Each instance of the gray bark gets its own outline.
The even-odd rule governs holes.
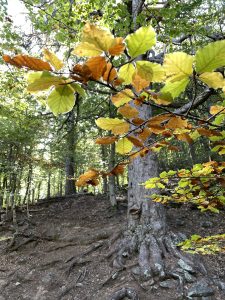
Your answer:
[[[128,228],[133,229],[141,224],[150,228],[152,233],[161,235],[165,234],[165,214],[164,209],[161,204],[157,204],[151,200],[150,195],[156,192],[155,190],[146,190],[141,183],[143,183],[150,178],[158,176],[158,163],[156,153],[150,152],[144,157],[138,157],[132,161],[133,162],[129,165],[128,174]],[[140,116],[141,118],[146,119],[151,116],[151,110],[148,106],[144,105],[139,108]]]

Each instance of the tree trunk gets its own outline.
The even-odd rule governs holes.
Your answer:
[[[182,255],[177,248],[176,244],[179,240],[179,235],[175,235],[168,230],[166,222],[166,216],[164,207],[160,204],[152,201],[150,195],[157,192],[152,189],[146,190],[141,184],[151,177],[158,177],[158,165],[156,153],[150,152],[146,156],[136,158],[130,163],[128,171],[128,221],[127,230],[124,234],[123,238],[117,243],[113,253],[117,253],[113,261],[114,268],[121,269],[126,268],[126,261],[133,259],[139,264],[131,269],[134,276],[138,276],[138,281],[145,281],[149,286],[153,284],[155,280],[163,280],[170,277],[183,279],[179,272],[178,260],[181,260],[188,265],[190,269],[198,266],[200,271],[204,274],[205,270],[201,264],[194,264],[192,258]],[[133,28],[137,29],[136,19],[141,10],[144,1],[140,0],[132,0],[132,10]],[[143,105],[138,107],[139,113],[139,117],[145,120],[149,119],[152,114],[149,106]],[[126,287],[124,293],[120,293],[121,289],[113,295],[111,299],[116,300],[124,299],[129,293]],[[138,299],[138,295],[134,297],[129,299]],[[183,298],[183,287],[182,285],[181,292]],[[150,139],[147,143],[151,143]]]
[[[65,162],[66,183],[65,184],[65,195],[71,195],[76,193],[76,190],[74,178],[74,160],[75,146],[76,126],[78,122],[79,116],[79,98],[77,95],[76,100],[76,105],[69,113],[66,126],[67,126],[67,150]],[[75,108],[76,110],[76,118],[75,115]]]
[[[117,206],[117,203],[115,191],[115,176],[109,176],[109,199],[112,206],[115,207]],[[111,146],[110,151],[110,156],[109,169],[112,169],[115,164],[115,144],[114,142]]]
[[[51,196],[51,173],[49,170],[48,175],[47,190],[47,198],[48,200]]]

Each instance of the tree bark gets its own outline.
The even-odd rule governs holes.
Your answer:
[[[76,96],[76,102],[74,107],[69,113],[66,125],[67,126],[66,131],[67,129],[67,152],[65,162],[66,183],[65,184],[65,195],[71,195],[76,193],[76,189],[74,177],[74,159],[76,140],[76,127],[78,123],[79,119],[80,112],[79,107],[79,103],[80,99],[78,93]],[[76,111],[76,116],[75,114]]]
[[[115,207],[117,206],[117,203],[115,189],[115,176],[109,176],[109,199],[112,206]],[[110,157],[109,168],[110,170],[114,167],[115,163],[115,143],[113,143],[110,148]]]

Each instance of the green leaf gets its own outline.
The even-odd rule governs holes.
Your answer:
[[[203,48],[197,51],[195,61],[196,59],[196,69],[197,73],[210,72],[211,72],[217,68],[221,67],[225,65],[225,40],[220,40],[222,41],[218,41],[209,44]]]
[[[132,63],[128,63],[121,67],[118,73],[118,75],[119,79],[123,80],[122,84],[130,84],[132,82],[132,78],[135,71],[135,68]]]
[[[52,91],[47,100],[48,105],[53,114],[57,116],[58,114],[63,113],[69,112],[73,107],[75,103],[74,90],[68,85],[63,85],[65,86],[58,87]]]
[[[65,78],[55,76],[50,73],[46,71],[42,72],[37,72],[29,73],[27,77],[28,84],[27,89],[29,92],[34,93],[45,90],[49,89],[52,86],[56,86],[56,87],[60,85],[67,84],[72,80],[68,79],[63,79]]]
[[[185,90],[187,85],[188,85],[189,81],[189,79],[187,78],[185,78],[182,80],[174,82],[170,82],[166,83],[166,85],[160,90],[160,94],[161,92],[163,98],[165,98],[169,100],[173,100],[172,99],[177,97]]]
[[[146,51],[150,49],[155,45],[156,41],[156,35],[154,29],[150,26],[146,26],[148,27],[143,27],[139,28],[136,32],[131,34],[126,37],[125,42],[127,46],[128,52],[131,57],[134,58],[142,54],[146,53]]]
[[[165,76],[165,72],[162,66],[159,64],[146,61],[138,61],[136,63],[138,74],[139,76],[148,81],[153,82],[162,82]]]
[[[74,91],[81,95],[83,97],[85,97],[86,94],[84,89],[78,84],[77,83],[73,83],[70,85],[74,90]]]

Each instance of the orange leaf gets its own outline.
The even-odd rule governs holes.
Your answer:
[[[92,185],[93,186],[97,186],[99,184],[99,180],[97,179],[92,179],[90,180],[89,180],[85,183]]]
[[[117,139],[115,136],[107,136],[105,137],[101,137],[97,138],[95,142],[96,144],[105,145],[113,144]]]
[[[112,82],[117,76],[117,73],[115,68],[111,66],[113,65],[111,63],[107,63],[106,69],[103,75],[103,80],[108,82]]]
[[[172,116],[166,125],[166,128],[172,129],[183,128],[187,128],[188,124],[188,123],[186,119],[184,121],[182,118],[178,116],[174,116],[173,118]]]
[[[73,68],[72,72],[74,73],[72,74],[76,74],[71,76],[71,77],[76,80],[83,83],[87,83],[91,78],[91,71],[86,65],[76,64]]]
[[[93,57],[87,60],[85,64],[88,68],[90,70],[92,79],[97,80],[99,80],[102,76],[106,69],[107,63],[104,57],[99,56],[97,57]]]
[[[5,62],[15,66],[19,68],[25,67],[36,71],[52,71],[52,69],[49,63],[44,61],[43,60],[28,56],[29,55],[18,55],[12,58],[8,55],[3,55],[3,59]]]
[[[141,77],[137,74],[136,73],[133,77],[133,79],[132,84],[136,91],[139,92],[143,90],[145,88],[149,86],[149,81],[146,80]]]
[[[123,163],[119,164],[115,167],[113,168],[109,174],[110,175],[114,175],[116,176],[121,174],[121,176],[124,172],[125,166],[128,164],[126,163]]]
[[[142,130],[141,131],[138,135],[138,136],[143,142],[146,141],[146,140],[152,133],[150,129],[146,127]]]
[[[139,114],[138,110],[137,109],[132,107],[128,104],[125,104],[125,105],[119,108],[118,111],[119,113],[123,115],[123,117],[128,118],[128,119],[137,117]]]
[[[123,38],[121,37],[117,37],[119,38],[115,38],[114,41],[114,45],[110,47],[108,51],[110,55],[114,56],[122,54],[124,52],[125,46],[123,42]]]
[[[143,147],[144,146],[143,142],[142,142],[138,139],[133,136],[127,136],[127,139],[131,142],[132,142],[134,146],[139,147]]]
[[[78,180],[76,182],[76,186],[80,187],[83,186],[88,185],[86,184],[91,184],[96,183],[97,178],[99,177],[99,171],[98,171],[94,169],[91,169],[89,170],[83,174],[79,176]],[[94,179],[95,181],[93,181]]]

